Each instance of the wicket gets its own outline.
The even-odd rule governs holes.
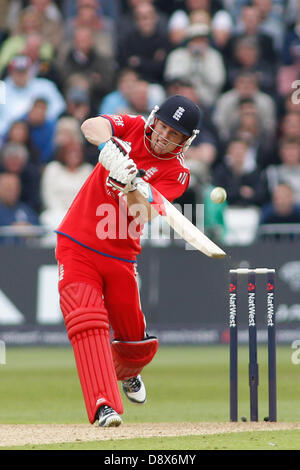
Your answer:
[[[248,326],[249,348],[249,376],[250,398],[250,421],[258,421],[258,400],[259,368],[257,360],[257,336],[256,313],[256,275],[267,275],[267,321],[268,343],[268,382],[269,404],[269,412],[268,421],[277,422],[276,372],[276,343],[275,320],[274,295],[275,293],[275,269],[261,268],[252,269],[244,268],[230,269],[229,298],[229,303],[230,317],[229,316],[230,345],[230,421],[238,421],[238,319],[237,315],[238,275],[248,275]]]

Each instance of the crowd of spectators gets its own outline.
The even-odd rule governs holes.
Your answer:
[[[179,203],[205,203],[205,223],[215,237],[231,229],[232,214],[236,213],[235,222],[242,224],[240,217],[250,209],[256,213],[255,224],[282,223],[300,224],[300,0],[11,0],[1,0],[0,10],[0,226],[40,224],[52,230],[60,221],[77,192],[97,163],[98,149],[84,140],[79,126],[85,119],[100,114],[117,114],[126,113],[148,115],[154,106],[173,94],[182,94],[196,102],[202,111],[199,134],[186,154],[186,163],[191,171],[190,187]],[[224,186],[228,195],[227,202],[217,207],[209,202],[209,191],[214,186]]]

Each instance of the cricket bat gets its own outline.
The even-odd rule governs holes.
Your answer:
[[[192,246],[206,255],[212,258],[222,258],[226,257],[226,253],[212,241],[202,232],[178,210],[155,188],[153,186],[142,179],[145,175],[145,171],[140,169],[137,174],[136,183],[137,189],[148,201],[173,229],[178,235]],[[99,161],[108,171],[111,158],[109,150],[106,153],[102,150],[99,155]],[[126,151],[120,143],[120,139],[114,137],[115,145],[119,145],[122,151],[122,152]],[[104,151],[107,146],[109,144],[105,144]]]
[[[183,239],[195,248],[203,253],[207,256],[213,258],[222,258],[226,257],[226,253],[211,240],[178,210],[155,188],[148,183],[139,178],[137,185],[137,190],[153,205],[155,209],[182,239]],[[141,177],[145,174],[144,170],[139,170],[139,176]]]

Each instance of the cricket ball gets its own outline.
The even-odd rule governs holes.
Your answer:
[[[223,203],[226,199],[227,198],[227,194],[225,189],[221,187],[216,187],[211,191],[210,196],[211,200],[215,203],[218,204]]]

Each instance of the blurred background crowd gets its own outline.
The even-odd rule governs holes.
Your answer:
[[[101,114],[141,114],[147,117],[155,104],[159,104],[168,96],[178,93],[186,96],[198,104],[202,111],[199,135],[186,154],[186,163],[191,171],[190,187],[177,204],[195,206],[204,203],[204,226],[212,237],[227,244],[249,244],[259,236],[268,234],[296,236],[300,226],[300,0],[292,0],[8,0],[0,0],[0,223],[3,229],[37,226],[53,230],[62,218],[76,194],[97,162],[98,150],[83,138],[79,125],[86,119]],[[228,195],[227,202],[217,206],[210,201],[209,194],[213,186],[224,186]],[[0,242],[16,241],[3,230]],[[198,223],[195,210],[193,214],[193,223]]]

